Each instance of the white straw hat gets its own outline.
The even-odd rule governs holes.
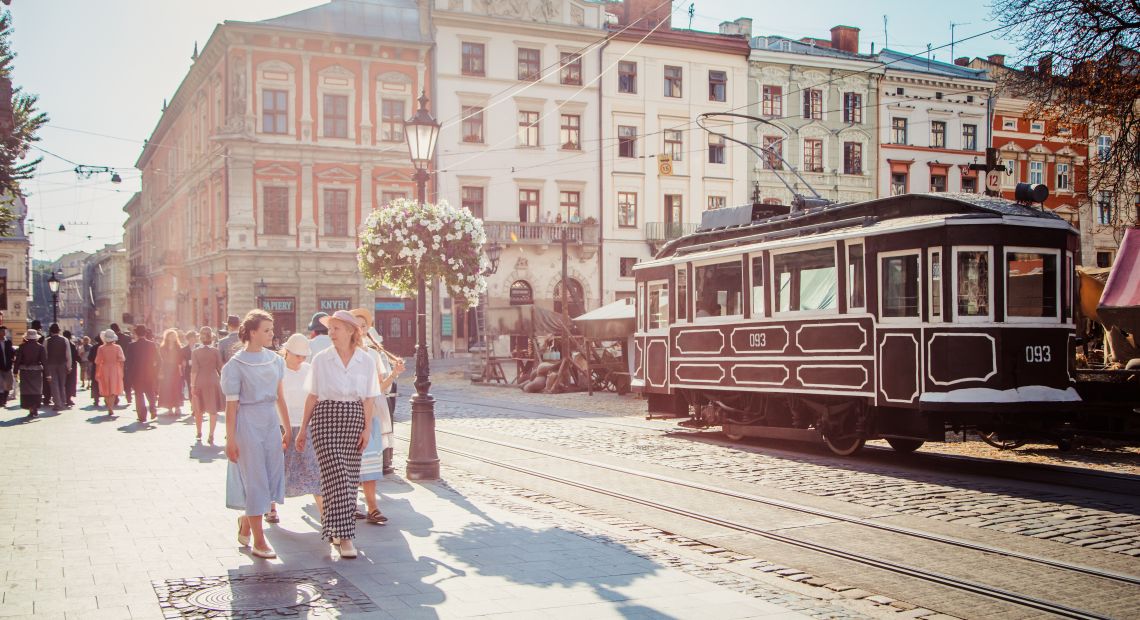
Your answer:
[[[293,333],[282,346],[284,350],[299,356],[308,357],[311,355],[311,350],[309,340],[303,335],[299,333]]]

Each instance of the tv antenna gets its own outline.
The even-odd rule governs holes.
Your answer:
[[[951,21],[950,24],[951,41],[950,42],[950,54],[951,62],[953,62],[955,58],[954,52],[955,40],[955,30],[957,26],[968,25],[972,24],[969,22],[955,22]]]

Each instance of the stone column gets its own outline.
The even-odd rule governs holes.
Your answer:
[[[317,226],[314,219],[314,206],[313,199],[314,177],[312,160],[307,155],[302,159],[301,168],[301,176],[299,187],[301,202],[301,211],[298,229],[300,248],[304,249],[316,247]]]
[[[228,249],[242,249],[254,247],[256,226],[254,211],[255,207],[253,161],[250,154],[233,151],[227,160],[229,184],[229,217],[227,223]]]
[[[375,185],[373,175],[373,165],[369,163],[364,163],[360,165],[361,183],[361,220],[358,224],[358,228],[362,225],[364,220],[375,207]]]
[[[361,61],[362,69],[361,73],[362,77],[357,90],[361,99],[361,116],[358,123],[360,139],[360,144],[364,146],[372,146],[374,142],[372,134],[373,124],[371,118],[371,111],[374,89],[371,74],[371,58]]]
[[[313,86],[311,82],[311,54],[302,54],[302,83],[300,87],[299,92],[302,98],[301,115],[300,119],[301,123],[301,133],[300,140],[303,142],[310,142],[314,140],[313,131],[313,119],[311,107],[311,94],[313,90]]]

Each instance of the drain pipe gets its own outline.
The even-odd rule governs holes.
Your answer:
[[[607,149],[603,140],[604,114],[603,100],[604,81],[600,79],[597,94],[598,105],[597,118],[598,142],[603,146],[598,149],[598,177],[599,181],[598,194],[599,200],[598,223],[599,229],[597,258],[599,277],[599,307],[605,305],[605,254],[604,249],[605,227],[605,187],[604,154]],[[598,69],[600,75],[604,70],[604,52],[609,42],[608,38],[599,46],[598,57]]]

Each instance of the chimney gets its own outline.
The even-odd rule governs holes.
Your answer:
[[[1004,66],[1005,60],[1005,55],[1001,54],[992,54],[987,57],[988,61],[992,64],[1000,66]]]
[[[719,26],[719,32],[724,35],[741,36],[750,40],[752,32],[752,18],[741,17],[735,20],[722,22]]]
[[[831,34],[831,47],[848,53],[857,54],[859,47],[859,35],[860,29],[853,27],[840,25],[834,27],[830,30]]]
[[[969,57],[960,57],[954,60],[955,65],[964,67],[968,66],[970,61]]]
[[[1050,76],[1052,72],[1053,61],[1051,54],[1044,54],[1038,61],[1038,73],[1043,76]]]
[[[636,21],[633,29],[650,30],[663,22],[665,23],[657,32],[664,32],[671,29],[672,6],[668,3],[663,4],[655,0],[624,0],[621,4],[624,10],[621,19],[621,25],[629,25]]]

